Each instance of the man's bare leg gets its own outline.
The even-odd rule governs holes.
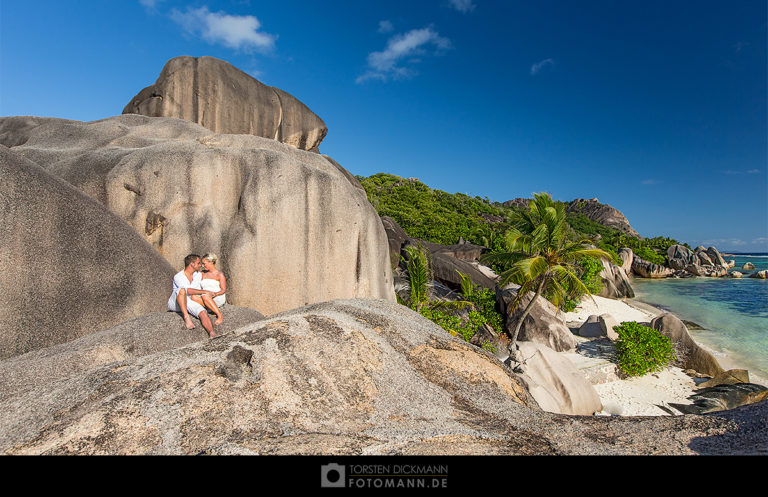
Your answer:
[[[206,312],[202,311],[198,316],[205,330],[208,332],[209,338],[215,338],[219,336],[214,330],[210,318]]]
[[[185,289],[181,289],[177,295],[176,300],[178,306],[181,311],[184,321],[186,328],[191,330],[195,328],[195,326],[189,315],[187,308],[187,297]]]

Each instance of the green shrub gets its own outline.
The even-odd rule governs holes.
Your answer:
[[[641,325],[633,321],[624,322],[619,326],[613,327],[619,337],[616,344],[619,368],[629,376],[642,376],[650,372],[659,371],[677,359],[670,338],[665,336],[659,331],[649,327]]]
[[[580,273],[579,277],[581,280],[592,294],[598,294],[602,291],[604,284],[600,274],[603,271],[604,267],[600,259],[596,257],[584,256],[578,262]]]
[[[454,336],[460,337],[466,341],[471,340],[478,328],[485,324],[485,320],[479,312],[472,310],[467,313],[468,319],[465,321],[453,311],[427,307],[422,307],[418,312],[423,316],[437,324]]]

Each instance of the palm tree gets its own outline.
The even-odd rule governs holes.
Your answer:
[[[472,306],[472,302],[462,301],[431,300],[433,281],[432,266],[429,254],[421,245],[409,245],[403,248],[406,257],[400,256],[405,265],[405,272],[409,282],[409,293],[406,301],[402,301],[398,295],[399,302],[420,313],[422,308],[452,310],[459,310]]]
[[[511,282],[521,285],[510,309],[514,310],[529,291],[533,291],[534,295],[524,310],[513,331],[510,344],[510,357],[516,361],[516,341],[523,323],[539,296],[543,295],[560,309],[567,297],[574,298],[590,292],[577,275],[576,263],[582,256],[589,256],[609,259],[610,255],[606,252],[592,247],[593,241],[585,239],[575,242],[566,239],[567,225],[564,205],[553,201],[550,195],[542,192],[534,195],[534,200],[529,204],[529,209],[515,214],[512,227],[505,236],[506,245],[508,252],[487,254],[480,259],[485,263],[503,263],[511,267],[500,275],[499,287],[503,287]]]

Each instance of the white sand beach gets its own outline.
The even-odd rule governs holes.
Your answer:
[[[661,416],[679,413],[672,408],[668,407],[668,403],[690,404],[689,396],[695,393],[696,381],[687,375],[679,368],[669,367],[660,372],[632,378],[620,379],[614,374],[609,359],[575,353],[564,354],[589,378],[600,397],[603,407],[602,415],[640,416]],[[665,312],[656,308],[639,302],[626,300],[617,300],[594,296],[594,301],[586,299],[572,312],[564,313],[563,317],[570,327],[577,327],[592,315],[611,314],[618,322],[633,321],[649,323],[655,316]]]

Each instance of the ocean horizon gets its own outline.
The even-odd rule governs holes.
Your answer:
[[[673,313],[682,320],[693,322],[700,327],[688,326],[692,339],[714,353],[720,362],[749,370],[751,380],[768,385],[768,280],[747,277],[754,272],[768,269],[768,252],[739,253],[730,252],[722,256],[728,260],[735,260],[735,265],[728,272],[738,271],[744,274],[742,278],[719,277],[674,278],[654,279],[634,278],[630,281],[636,294],[635,299]],[[755,270],[742,269],[747,261],[755,265]]]

